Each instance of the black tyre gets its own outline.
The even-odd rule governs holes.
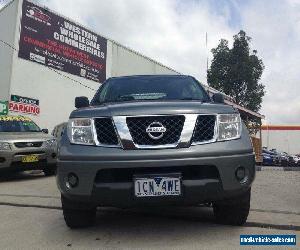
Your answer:
[[[78,228],[82,228],[91,226],[95,223],[96,215],[96,207],[86,206],[84,204],[73,201],[68,200],[67,198],[62,196],[62,207],[63,211],[64,219],[68,227],[72,228],[73,229]]]
[[[240,196],[236,197],[233,199],[223,201],[213,204],[213,209],[216,220],[218,223],[228,225],[234,225],[238,226],[243,225],[246,221],[249,213],[250,207],[250,202],[251,190],[250,188],[247,192]]]

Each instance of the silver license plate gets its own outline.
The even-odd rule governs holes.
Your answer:
[[[138,197],[149,197],[170,196],[177,196],[181,195],[181,183],[180,178],[176,177],[146,177],[144,178],[135,178],[134,180],[134,184],[135,196]]]

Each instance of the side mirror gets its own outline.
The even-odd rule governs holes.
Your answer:
[[[46,134],[50,133],[49,132],[49,130],[47,129],[42,129],[41,131]]]
[[[79,97],[76,97],[75,100],[75,107],[77,108],[81,108],[88,107],[89,105],[89,99],[87,97],[83,96]]]
[[[214,93],[212,97],[213,101],[216,103],[222,103],[223,105],[224,101],[224,98],[222,94],[220,93]]]

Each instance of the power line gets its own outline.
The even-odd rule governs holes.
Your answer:
[[[57,70],[46,65],[44,65],[44,66],[53,71],[59,75],[68,79],[81,85],[82,86],[94,91],[96,91],[96,89],[94,89],[86,85],[81,82],[70,77]],[[0,39],[0,43],[1,42],[5,45],[12,49],[13,50],[17,52],[19,52],[19,50],[14,47],[14,46]]]

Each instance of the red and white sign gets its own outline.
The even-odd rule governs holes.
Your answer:
[[[29,114],[38,115],[40,114],[40,110],[39,106],[34,105],[30,104],[16,102],[10,101],[9,104],[9,111],[24,113]]]
[[[18,56],[23,59],[42,64],[46,66],[101,83],[106,80],[107,39],[83,27],[33,3],[31,1],[23,0],[20,40],[19,41],[19,51]]]

